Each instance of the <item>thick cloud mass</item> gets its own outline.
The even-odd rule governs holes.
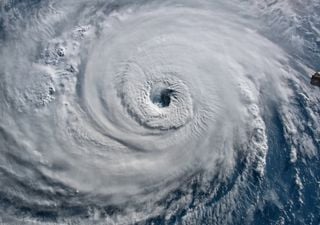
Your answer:
[[[293,185],[300,206],[309,205],[304,202],[302,180],[318,179],[300,176],[304,167],[296,167],[300,159],[314,161],[319,153],[319,90],[309,87],[308,75],[319,67],[319,14],[319,3],[310,1],[307,7],[302,7],[298,1],[269,2],[265,1],[134,1],[51,1],[3,1],[0,24],[0,110],[0,216],[5,224],[140,224],[252,224],[267,216],[263,209],[270,201],[280,211],[274,222],[291,223],[292,218],[281,199],[279,185],[273,183],[272,174],[280,173],[284,159],[293,172],[294,181],[284,180],[283,188]],[[306,26],[302,21],[309,12],[313,12]],[[314,208],[311,213],[315,222],[319,218]],[[297,220],[303,223],[305,218],[301,216]]]

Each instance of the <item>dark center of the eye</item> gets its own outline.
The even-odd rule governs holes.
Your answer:
[[[168,107],[170,105],[172,93],[175,91],[168,89],[162,89],[160,90],[156,90],[152,93],[151,94],[150,98],[153,103],[154,104],[161,108]]]

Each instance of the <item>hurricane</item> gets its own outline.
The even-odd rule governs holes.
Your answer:
[[[316,0],[273,0],[200,0],[135,0],[63,0],[2,0],[0,7],[0,224],[128,224],[179,224],[183,225],[212,224],[320,224],[320,166],[319,161],[320,139],[320,89],[310,84],[310,76],[320,68],[320,3]]]

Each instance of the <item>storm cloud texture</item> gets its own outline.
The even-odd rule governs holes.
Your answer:
[[[319,224],[319,179],[320,120],[319,89],[309,85],[310,75],[320,68],[320,1],[213,0],[193,1],[189,0],[153,1],[64,0],[22,1],[0,1],[0,221],[4,224],[246,224],[305,224]]]

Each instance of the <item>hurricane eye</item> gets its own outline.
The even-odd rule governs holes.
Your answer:
[[[173,96],[174,90],[164,88],[162,89],[156,90],[152,92],[150,96],[152,103],[159,107],[160,108],[164,108],[169,107]]]

